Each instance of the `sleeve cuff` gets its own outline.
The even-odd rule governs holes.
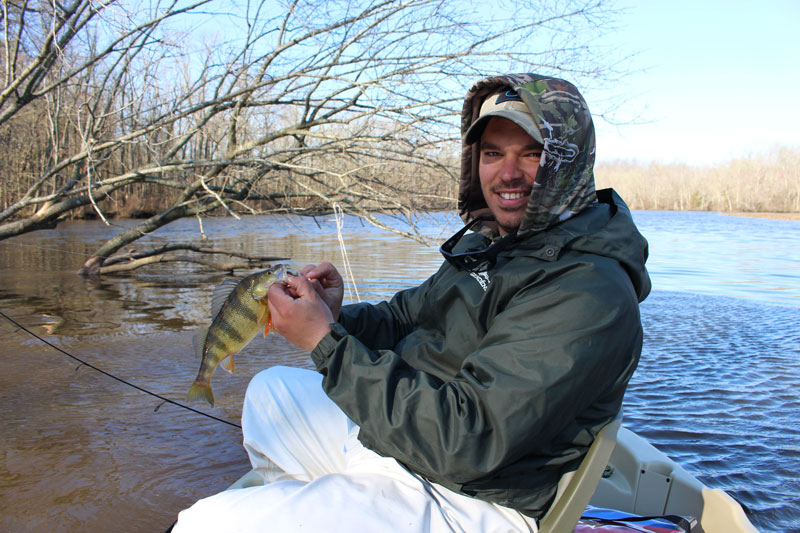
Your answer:
[[[331,331],[323,337],[311,353],[311,357],[315,364],[318,370],[326,364],[327,360],[332,354],[340,340],[349,335],[348,331],[338,321],[330,324]]]

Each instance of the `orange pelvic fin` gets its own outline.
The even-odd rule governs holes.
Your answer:
[[[220,361],[220,365],[223,369],[229,373],[233,373],[234,369],[234,359],[232,354]]]

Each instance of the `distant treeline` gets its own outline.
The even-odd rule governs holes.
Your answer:
[[[733,160],[727,163],[711,167],[697,167],[684,164],[643,163],[626,161],[600,164],[595,168],[596,188],[613,187],[633,210],[682,210],[740,212],[800,213],[800,149],[778,148],[764,155]],[[415,191],[415,207],[420,210],[441,210],[456,209],[457,184],[453,177],[457,172],[455,158],[440,162],[440,169],[449,168],[448,172],[431,168],[421,172],[419,167],[398,163],[385,165],[381,172],[385,186]],[[137,218],[155,213],[167,207],[172,199],[152,194],[148,184],[138,184],[123,192],[123,201],[115,203],[114,216],[121,218]],[[284,189],[284,202],[313,214],[329,207],[292,186],[292,190]],[[256,212],[275,207],[268,202],[255,202]],[[90,207],[75,212],[77,216],[93,217],[94,213]]]
[[[609,164],[598,165],[595,172],[597,188],[613,187],[632,209],[649,210],[684,210],[738,212],[800,213],[800,149],[778,148],[762,156],[732,160],[728,163],[712,167],[696,167],[680,164],[641,164],[622,161]]]
[[[633,210],[688,210],[734,212],[800,213],[800,149],[780,148],[760,156],[737,159],[714,167],[696,167],[683,164],[644,163],[627,161],[599,164],[595,168],[596,188],[613,187]],[[400,161],[384,161],[367,180],[370,186],[380,183],[382,188],[404,198],[410,208],[421,211],[447,210],[456,209],[458,161],[444,150],[428,159],[437,162],[427,167]],[[253,189],[253,196],[248,203],[230,206],[236,212],[281,212],[273,197],[278,197],[284,211],[316,214],[330,209],[330,204],[325,201],[325,188],[286,171],[287,180],[258,183]],[[175,201],[178,192],[159,189],[158,185],[146,182],[129,185],[108,195],[111,201],[105,204],[106,215],[112,218],[147,218],[169,208]],[[0,200],[3,207],[20,199],[29,185],[19,180],[0,184]],[[334,170],[328,179],[339,181],[339,187],[356,185],[363,177],[358,173],[344,178],[333,157],[329,162],[318,161],[315,166]],[[24,176],[22,169],[4,168],[31,163],[31,159],[7,157],[0,165],[9,175]],[[68,218],[95,218],[95,210],[90,205],[72,211]],[[377,200],[372,207],[367,199],[363,205],[369,210],[386,210],[385,204]],[[454,154],[459,150],[455,142],[451,147]],[[226,214],[221,207],[217,214]],[[365,161],[363,169],[370,165]]]

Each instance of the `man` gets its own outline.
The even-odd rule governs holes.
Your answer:
[[[475,84],[466,97],[462,115],[463,146],[459,209],[467,225],[440,248],[446,260],[435,274],[418,287],[399,292],[390,302],[341,306],[344,282],[331,263],[307,267],[286,286],[274,285],[268,293],[274,328],[291,342],[310,351],[328,401],[304,396],[319,387],[309,371],[267,371],[256,377],[247,392],[243,417],[245,444],[254,466],[266,479],[265,493],[289,503],[282,515],[278,507],[258,518],[287,529],[321,525],[296,511],[329,500],[330,530],[348,530],[391,520],[393,530],[533,530],[552,502],[560,476],[576,468],[599,430],[616,415],[641,351],[642,335],[638,306],[651,289],[646,269],[647,244],[635,228],[626,205],[610,190],[594,192],[594,131],[589,110],[576,88],[563,80],[530,74],[490,77]],[[309,427],[332,424],[330,430]]]

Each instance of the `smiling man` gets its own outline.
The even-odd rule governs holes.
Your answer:
[[[539,167],[543,148],[543,140],[534,120],[521,98],[514,90],[508,89],[487,97],[481,107],[479,119],[472,124],[465,137],[466,144],[479,143],[479,173],[482,192],[485,200],[496,221],[501,234],[513,233],[519,227],[526,209]]]
[[[512,233],[519,227],[528,204],[539,166],[543,147],[541,143],[533,140],[529,134],[514,122],[505,118],[492,117],[487,124],[480,141],[480,160],[479,171],[481,186],[485,200],[497,223],[500,234]]]
[[[594,127],[584,100],[573,84],[547,76],[523,74],[483,78],[467,94],[462,113],[462,171],[458,206],[466,225],[440,247],[445,260],[438,271],[421,285],[398,292],[390,301],[342,306],[344,280],[330,262],[307,266],[286,285],[273,285],[268,295],[274,329],[294,344],[309,350],[316,371],[272,367],[256,376],[248,389],[242,417],[245,447],[266,485],[220,494],[182,513],[178,526],[209,528],[334,531],[379,530],[428,531],[533,531],[553,501],[559,478],[576,469],[600,429],[616,416],[642,348],[642,333],[638,303],[647,296],[651,286],[645,266],[647,243],[637,231],[625,203],[611,190],[594,192]]]

